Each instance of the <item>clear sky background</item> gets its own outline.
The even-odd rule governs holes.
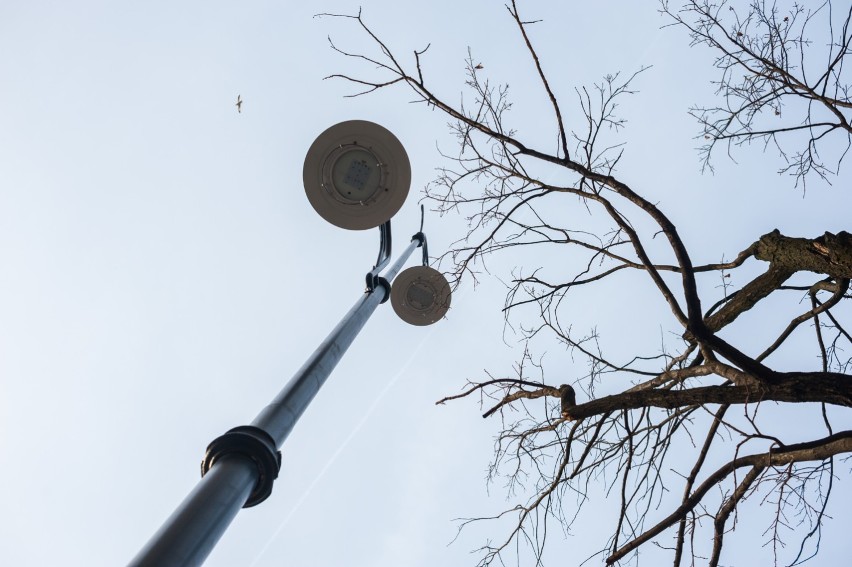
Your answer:
[[[197,482],[205,445],[233,426],[250,423],[358,298],[378,248],[378,231],[350,232],[327,225],[310,208],[300,181],[305,150],[322,130],[341,120],[366,119],[393,131],[409,152],[413,172],[412,193],[393,223],[397,254],[419,226],[418,200],[441,162],[436,147],[453,148],[444,117],[411,100],[401,88],[351,100],[352,86],[322,78],[335,72],[369,73],[331,50],[325,37],[354,50],[373,49],[352,23],[313,16],[318,12],[356,13],[356,2],[160,2],[0,0],[0,503],[0,562],[4,565],[119,566],[133,557]],[[498,423],[482,419],[475,399],[435,407],[435,400],[461,390],[467,378],[509,373],[521,347],[502,324],[503,286],[487,276],[479,286],[461,285],[447,319],[427,329],[399,322],[388,304],[380,307],[288,439],[272,497],[256,508],[242,510],[207,562],[209,566],[460,565],[476,563],[469,550],[503,534],[498,525],[474,526],[450,546],[460,517],[492,515],[508,506],[502,486],[485,487],[484,479]],[[700,176],[689,104],[712,99],[710,53],[690,49],[681,29],[665,29],[653,3],[611,1],[520,4],[523,13],[546,21],[531,28],[545,68],[566,105],[574,103],[574,87],[599,81],[604,74],[654,65],[636,84],[641,92],[623,103],[629,145],[619,173],[672,217],[701,263],[730,257],[775,227],[794,237],[849,228],[848,176],[803,194],[775,175],[778,163],[755,148],[741,154],[740,165],[721,160],[715,176]],[[461,94],[467,47],[494,81],[510,82],[516,107],[512,115],[521,136],[539,139],[551,122],[516,29],[499,1],[404,3],[362,0],[363,16],[401,56],[432,42],[425,69],[436,91],[454,102]],[[650,289],[620,288],[630,304],[605,309],[605,299],[577,306],[577,325],[597,328],[614,343],[651,345],[672,321]],[[554,557],[593,551],[587,536],[610,528],[591,508],[571,538],[554,533]],[[439,255],[464,232],[462,219],[431,214],[425,219],[430,251]],[[819,565],[847,565],[851,545],[840,521],[828,524]],[[545,381],[558,385],[585,374],[554,344],[547,355]],[[736,565],[753,565],[767,553],[754,543],[737,548]],[[618,334],[625,313],[633,320],[655,315],[638,334]],[[241,115],[234,106],[238,93],[244,101]],[[836,504],[851,495],[838,489]]]

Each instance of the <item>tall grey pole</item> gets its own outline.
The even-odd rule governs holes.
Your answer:
[[[415,235],[406,249],[381,278],[373,276],[377,285],[370,285],[367,290],[269,405],[262,410],[250,425],[234,428],[212,442],[202,463],[202,479],[131,562],[130,566],[161,567],[179,567],[200,565],[210,553],[241,507],[255,506],[268,497],[281,464],[281,455],[278,450],[345,352],[378,305],[390,298],[390,284],[413,251],[425,242],[422,232]]]

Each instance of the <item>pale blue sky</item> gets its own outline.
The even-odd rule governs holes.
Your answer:
[[[370,119],[393,131],[409,151],[413,171],[412,194],[394,221],[397,254],[419,224],[418,198],[440,162],[436,147],[452,148],[443,116],[411,101],[402,89],[349,100],[350,86],[321,78],[335,72],[366,73],[328,48],[327,34],[343,47],[373,49],[351,23],[311,17],[317,12],[356,12],[359,3],[38,1],[0,0],[0,456],[0,563],[7,565],[119,566],[132,558],[198,480],[198,466],[207,443],[231,427],[250,422],[357,299],[377,251],[378,234],[339,230],[316,217],[304,196],[300,174],[305,151],[320,131],[341,120]],[[283,447],[283,467],[270,500],[240,513],[207,562],[207,566],[462,565],[476,562],[468,551],[503,533],[496,524],[474,527],[451,546],[456,518],[497,513],[507,504],[501,485],[487,492],[483,481],[498,423],[482,419],[473,399],[436,408],[433,403],[487,370],[505,374],[520,351],[511,334],[503,337],[502,284],[487,276],[474,292],[468,281],[456,293],[448,319],[428,328],[409,327],[396,318],[389,305],[381,306]],[[641,92],[623,103],[629,144],[620,173],[667,210],[699,257],[704,242],[729,257],[775,227],[798,237],[849,227],[849,192],[815,186],[806,197],[772,174],[776,162],[751,150],[738,166],[721,160],[716,175],[700,177],[687,105],[711,96],[708,53],[692,52],[682,31],[663,29],[654,5],[612,0],[525,8],[546,21],[532,28],[546,69],[566,105],[574,104],[574,87],[598,81],[605,74],[655,65],[636,83]],[[459,100],[468,45],[494,81],[510,82],[516,105],[512,115],[522,137],[548,141],[549,116],[516,32],[501,3],[487,1],[410,3],[363,0],[364,18],[402,55],[431,42],[426,74],[449,100]],[[606,341],[655,344],[669,318],[656,316],[638,335],[618,335],[620,308],[604,311],[591,302],[577,306],[577,326],[597,325]],[[425,222],[431,253],[439,254],[464,233],[462,219],[431,214]],[[838,521],[827,528],[823,565],[837,565],[851,550]],[[583,374],[557,346],[545,358],[555,385]],[[635,321],[664,307],[622,284],[599,291],[635,295],[629,314]],[[554,535],[553,555],[585,556],[589,538]],[[579,532],[601,533],[603,519],[590,510]],[[774,197],[756,208],[752,195]],[[740,557],[762,557],[756,545]],[[242,115],[233,106],[239,93],[244,101]],[[542,255],[528,265],[555,260]],[[495,258],[498,270],[512,265]],[[723,220],[704,211],[724,211]]]

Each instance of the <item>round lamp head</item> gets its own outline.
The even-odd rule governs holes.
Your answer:
[[[431,267],[423,266],[416,266],[407,269],[400,273],[393,282],[391,293],[391,303],[396,314],[404,321],[410,324],[420,326],[430,325],[441,319],[449,309],[451,300],[451,295],[449,283],[441,273]]]
[[[363,230],[379,226],[389,219],[400,209],[408,194],[411,178],[410,161],[401,143],[390,131],[375,123],[359,120],[351,120],[334,125],[319,135],[308,150],[303,167],[303,182],[308,199],[315,210],[327,221],[341,228]]]

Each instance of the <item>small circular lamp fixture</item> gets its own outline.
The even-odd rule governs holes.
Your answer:
[[[329,128],[319,135],[308,150],[303,167],[303,182],[308,199],[315,210],[327,221],[339,227],[354,230],[365,230],[380,226],[397,212],[405,201],[410,187],[411,175],[410,161],[402,144],[391,132],[379,125],[368,121],[354,120],[339,123]]]
[[[400,273],[393,282],[391,293],[391,303],[395,312],[404,321],[415,326],[425,326],[435,323],[443,317],[450,307],[451,295],[449,283],[441,273],[429,266],[416,266],[407,269]]]

